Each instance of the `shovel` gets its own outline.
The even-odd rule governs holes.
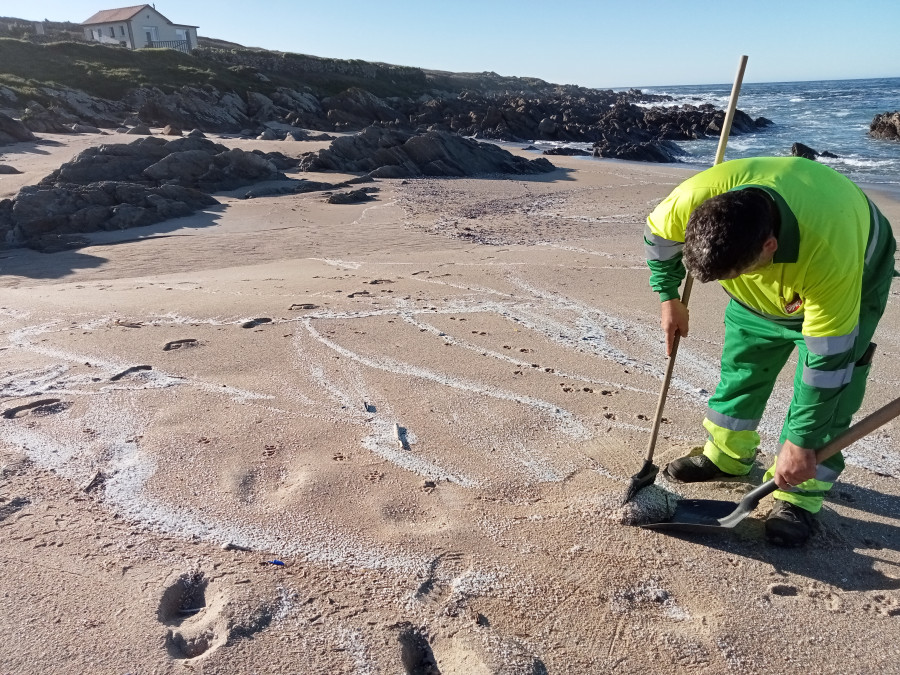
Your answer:
[[[745,495],[739,503],[715,500],[681,500],[669,521],[641,525],[646,529],[706,533],[732,529],[749,515],[758,505],[762,498],[772,493],[778,488],[773,480],[769,480]],[[816,454],[817,464],[822,462],[883,425],[900,415],[900,399],[899,397],[852,426],[845,432],[818,450]]]
[[[643,488],[654,483],[659,469],[653,462],[654,451],[658,436],[664,406],[672,376],[676,356],[680,340],[680,335],[676,333],[671,352],[667,359],[667,366],[657,405],[653,426],[645,460],[640,471],[632,477],[627,491],[622,503],[627,503]],[[748,57],[742,54],[739,64],[717,149],[714,165],[720,164],[723,160],[740,90],[742,80]],[[688,302],[693,282],[692,277],[688,272],[681,296],[681,302],[686,306]]]
[[[674,337],[672,349],[667,358],[667,365],[657,404],[651,435],[648,444],[646,458],[639,472],[632,476],[623,504],[629,502],[643,488],[654,483],[659,469],[653,462],[654,451],[658,437],[664,407],[673,372],[675,359],[680,342],[680,334],[676,333]],[[693,277],[688,272],[681,296],[681,302],[686,305],[689,299],[693,283]]]

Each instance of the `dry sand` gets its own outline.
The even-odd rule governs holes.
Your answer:
[[[140,230],[93,235],[91,247],[49,255],[15,249],[0,256],[0,566],[2,673],[644,673],[900,673],[900,495],[899,422],[852,447],[847,471],[829,497],[809,547],[784,551],[763,542],[762,525],[770,499],[730,535],[677,537],[621,524],[625,520],[662,514],[682,495],[738,500],[749,482],[726,482],[683,489],[659,480],[626,509],[619,507],[629,478],[641,465],[664,366],[656,297],[648,290],[641,238],[645,214],[688,173],[684,168],[555,157],[558,172],[537,178],[379,180],[376,202],[329,206],[318,193],[243,200],[230,196],[206,213]],[[683,343],[656,458],[660,466],[699,442],[706,399],[716,383],[725,295],[713,284],[694,291],[691,337]],[[11,196],[90,144],[130,141],[131,137],[44,137],[57,143],[6,149],[2,159],[27,173],[0,177],[0,198]],[[883,323],[865,413],[887,402],[899,390],[897,285]],[[787,376],[778,385],[763,425],[763,450],[771,452],[791,393]],[[298,153],[323,144],[224,141],[228,144]],[[900,205],[887,194],[872,193],[889,217],[900,224]],[[757,483],[769,458],[763,454],[750,479]]]

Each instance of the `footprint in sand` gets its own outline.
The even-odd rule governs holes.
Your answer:
[[[421,630],[406,624],[401,630],[397,638],[400,648],[401,661],[406,675],[432,675],[439,672],[435,657],[427,637]]]
[[[24,508],[32,503],[31,500],[26,497],[15,497],[10,500],[0,504],[0,522]]]
[[[172,658],[183,661],[187,661],[198,658],[222,646],[227,642],[228,634],[226,622],[220,615],[224,603],[221,596],[215,598],[215,602],[208,602],[208,596],[211,596],[208,578],[201,572],[195,571],[181,575],[163,591],[157,612],[158,620],[169,627],[165,642],[166,649]]]
[[[393,280],[383,279],[374,279],[374,280],[367,282],[372,285],[385,284],[389,284],[394,283]]]
[[[895,617],[900,616],[900,602],[882,593],[878,593],[871,596],[872,603],[863,604],[863,610],[870,611],[874,611],[883,616],[890,617]]]
[[[186,665],[193,663],[235,639],[251,637],[270,625],[273,617],[271,609],[265,605],[251,612],[236,613],[234,608],[229,603],[224,592],[217,591],[214,585],[203,572],[194,570],[169,579],[162,592],[157,611],[157,619],[167,627],[165,647],[170,657]]]
[[[12,419],[23,416],[19,413],[24,413],[32,410],[32,414],[41,415],[54,414],[62,411],[70,407],[71,403],[64,403],[59,399],[42,399],[4,410],[2,416],[7,419]]]
[[[199,346],[199,341],[196,339],[178,339],[180,340],[171,341],[167,343],[163,348],[164,351],[169,351],[178,349],[186,347],[194,347]]]
[[[289,307],[289,311],[292,310],[309,310],[316,309],[320,306],[312,303],[300,303],[298,304],[293,304]]]
[[[776,583],[769,586],[768,592],[774,595],[789,597],[798,595],[798,588],[790,584]]]

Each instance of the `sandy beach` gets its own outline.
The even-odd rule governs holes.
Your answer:
[[[552,156],[555,173],[510,178],[375,180],[375,201],[354,205],[328,205],[320,193],[241,199],[242,190],[215,195],[221,206],[147,228],[89,235],[91,246],[50,255],[19,248],[0,252],[0,634],[6,637],[0,673],[355,673],[368,675],[598,673],[900,673],[900,438],[900,422],[891,423],[847,451],[848,467],[828,498],[807,548],[786,551],[766,544],[762,532],[771,497],[731,534],[672,536],[630,524],[686,496],[738,501],[768,467],[791,395],[792,366],[782,375],[762,424],[762,453],[750,478],[686,487],[659,480],[627,508],[620,504],[631,476],[641,467],[665,366],[657,298],[649,289],[641,238],[646,214],[691,171],[683,167]],[[726,296],[717,284],[696,285],[691,301],[691,337],[682,343],[656,454],[660,467],[702,441],[705,404],[717,381]],[[41,136],[46,143],[5,148],[1,160],[24,173],[0,176],[0,199],[11,197],[90,145],[134,140],[120,135]],[[900,391],[900,283],[896,283],[876,339],[876,360],[862,414],[878,409]],[[228,146],[298,154],[328,143],[214,139]],[[876,189],[869,194],[894,224],[900,223],[900,199]],[[350,175],[294,173],[290,176],[338,182]]]

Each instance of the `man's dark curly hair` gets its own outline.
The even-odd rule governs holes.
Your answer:
[[[723,193],[707,200],[691,213],[686,229],[683,261],[686,267],[698,281],[703,282],[726,278],[752,265],[761,255],[764,242],[771,236],[778,234],[779,218],[777,209],[771,197],[759,188],[747,188]]]

